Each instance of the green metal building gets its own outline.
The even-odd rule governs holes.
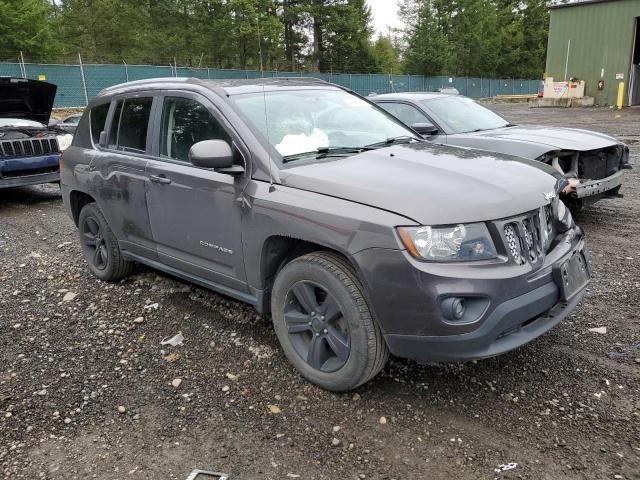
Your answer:
[[[547,76],[553,77],[555,81],[564,81],[574,77],[585,82],[586,86],[585,95],[594,97],[596,105],[615,105],[618,93],[618,84],[624,81],[624,106],[640,105],[640,0],[586,0],[573,3],[550,7],[550,26],[546,68]]]

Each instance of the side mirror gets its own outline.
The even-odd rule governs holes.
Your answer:
[[[107,132],[105,131],[101,131],[99,136],[99,140],[98,144],[103,147],[107,145]]]
[[[413,130],[414,130],[418,133],[423,136],[431,136],[437,134],[439,131],[433,124],[429,123],[416,123],[411,126]]]
[[[227,173],[233,175],[238,175],[244,173],[244,168],[233,164],[233,154],[231,146],[225,140],[206,140],[196,143],[191,147],[188,155],[190,161],[194,166],[208,169],[212,169],[221,173]]]

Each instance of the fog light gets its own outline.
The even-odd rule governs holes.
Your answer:
[[[443,300],[441,305],[444,317],[451,321],[457,321],[463,318],[466,310],[465,306],[464,299],[456,297],[450,297],[444,300]]]

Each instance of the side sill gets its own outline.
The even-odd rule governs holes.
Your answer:
[[[168,274],[189,282],[251,305],[260,313],[265,313],[267,308],[266,293],[264,290],[260,290],[250,287],[251,293],[243,292],[190,274],[136,254],[125,250],[122,252],[125,259],[143,264]]]

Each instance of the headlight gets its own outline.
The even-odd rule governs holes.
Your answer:
[[[73,135],[69,134],[65,134],[61,135],[57,135],[56,137],[60,151],[63,151],[67,149],[71,144],[73,139]]]
[[[419,227],[398,227],[398,233],[404,245],[412,256],[422,260],[446,262],[484,260],[496,258],[496,250],[485,223],[464,224],[440,227],[423,226]]]

